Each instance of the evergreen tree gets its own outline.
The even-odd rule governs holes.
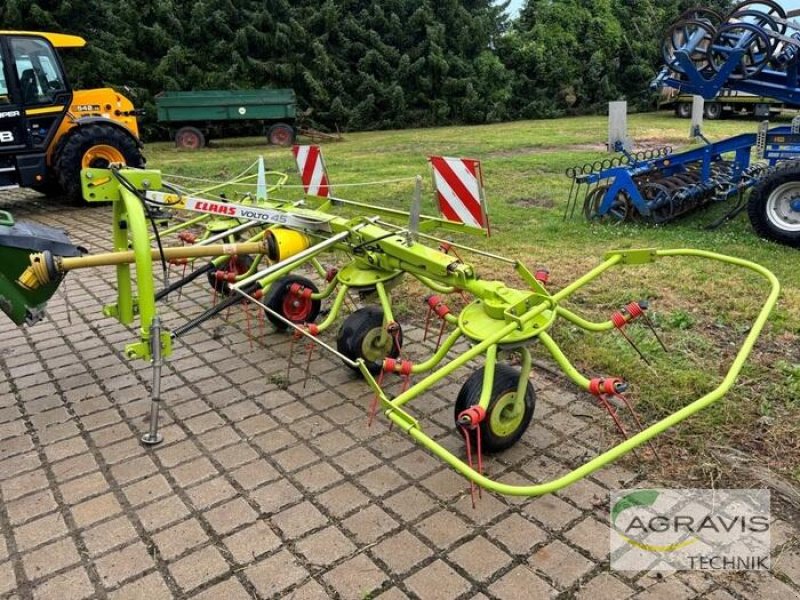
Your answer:
[[[496,4],[491,0],[137,0],[6,0],[0,6],[0,18],[7,29],[45,30],[83,35],[89,43],[87,48],[62,52],[74,87],[111,86],[126,92],[149,113],[143,120],[148,136],[156,134],[154,96],[162,90],[237,89],[289,86],[296,91],[300,109],[314,126],[347,129],[395,128],[455,123],[479,123],[600,110],[608,100],[624,98],[644,107],[651,98],[647,85],[660,66],[660,39],[668,24],[693,2],[686,0],[528,0],[513,24],[506,15],[507,0]],[[711,7],[724,8],[726,0],[711,0]]]

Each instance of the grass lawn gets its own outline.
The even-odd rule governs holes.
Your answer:
[[[800,351],[800,278],[797,251],[756,238],[744,213],[715,232],[702,229],[732,205],[721,205],[697,212],[665,226],[587,224],[581,215],[565,222],[563,215],[570,182],[564,175],[565,168],[602,158],[607,125],[605,116],[479,126],[346,134],[346,141],[323,146],[333,185],[402,178],[406,181],[359,187],[341,187],[335,192],[342,197],[396,207],[408,207],[413,192],[413,175],[424,175],[427,213],[433,214],[431,181],[425,157],[433,153],[482,159],[493,232],[492,238],[459,240],[524,262],[531,268],[544,264],[551,270],[551,287],[560,289],[596,264],[608,249],[644,247],[705,249],[751,259],[773,270],[784,286],[781,300],[733,391],[720,402],[658,439],[665,466],[662,476],[691,481],[698,487],[721,483],[733,476],[726,456],[730,447],[742,450],[790,480],[800,481]],[[571,306],[600,320],[627,302],[646,298],[652,301],[652,313],[671,352],[665,355],[643,327],[633,326],[628,329],[651,359],[652,366],[645,365],[617,332],[588,335],[562,323],[552,332],[574,363],[588,376],[619,375],[632,383],[632,394],[649,420],[663,417],[718,385],[767,294],[766,284],[744,270],[692,259],[665,259],[655,264],[616,270],[572,298]],[[212,147],[196,152],[179,152],[167,142],[147,145],[148,166],[173,174],[220,179],[236,175],[262,153],[271,169],[293,173],[288,183],[299,184],[290,150],[267,147],[261,138],[217,140]],[[633,115],[628,126],[636,144],[645,146],[670,145],[676,149],[688,145],[689,122],[665,113]],[[738,133],[755,131],[757,123],[747,120],[707,122],[704,134],[714,141]],[[508,268],[476,256],[473,261],[485,277],[514,279]],[[300,196],[300,191],[292,188],[281,195]]]

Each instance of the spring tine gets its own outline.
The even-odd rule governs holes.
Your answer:
[[[616,394],[617,397],[621,399],[633,417],[638,427],[639,431],[644,431],[644,427],[638,414],[634,409],[628,398],[623,394]],[[649,440],[648,444],[654,455],[659,462],[661,462],[661,458],[651,440]]]
[[[592,185],[588,184],[586,186],[586,191],[583,200],[583,210],[584,214],[588,214],[590,193],[592,189]]]
[[[642,315],[647,326],[651,331],[665,352],[669,352],[665,344],[662,339],[657,332],[657,331],[648,315],[644,312]]]
[[[579,204],[578,200],[581,194],[581,188],[585,188],[584,195],[584,203],[585,201],[585,196],[588,195],[590,189],[592,185],[587,181],[579,181],[576,189],[575,198],[573,204],[571,208],[570,219],[574,218],[577,208],[578,204]]]
[[[290,345],[287,360],[286,381],[288,385],[290,371],[293,364],[293,358],[294,348],[296,337],[293,333],[290,340]]]
[[[570,212],[570,207],[573,201],[573,193],[575,189],[576,185],[576,180],[573,176],[568,196],[567,202],[564,213],[563,220],[567,220],[568,216]]]
[[[253,335],[251,327],[251,323],[249,303],[246,299],[241,304],[242,309],[244,313],[246,321],[246,325],[247,335],[249,341],[250,349],[253,350]]]
[[[309,376],[310,366],[311,361],[314,350],[316,348],[316,344],[312,342],[309,342],[307,348],[307,355],[303,382],[302,389],[305,390],[307,382]]]
[[[637,353],[640,357],[647,365],[651,364],[650,362],[634,342],[625,332],[621,327],[618,330],[624,338],[631,346]]]
[[[626,440],[630,437],[627,431],[621,421],[616,411],[609,401],[605,394],[600,394],[598,397],[602,405],[611,417],[618,430]],[[638,459],[639,457],[638,452],[634,449],[634,453]]]

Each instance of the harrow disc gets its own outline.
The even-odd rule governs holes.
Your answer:
[[[741,80],[750,78],[759,73],[769,62],[772,57],[773,42],[764,30],[750,23],[741,22],[739,23],[729,23],[720,27],[708,48],[707,59],[713,70],[718,73],[728,61],[735,50],[743,50],[744,52],[739,63],[730,74],[730,80]]]
[[[677,59],[677,52],[682,51],[688,52],[690,59],[698,71],[704,71],[709,65],[709,49],[716,32],[715,28],[706,21],[689,19],[679,21],[672,25],[665,36],[662,46],[662,56],[665,65],[676,72],[683,73],[684,71]]]
[[[726,16],[724,21],[729,22],[733,19],[739,19],[740,14],[744,12],[751,13],[760,13],[774,21],[783,21],[787,18],[787,14],[783,8],[778,3],[771,0],[747,0],[734,6]],[[786,23],[780,23],[781,30],[775,30],[782,34],[786,32],[787,27]]]
[[[655,224],[666,222],[671,218],[673,211],[673,191],[667,186],[660,182],[653,181],[642,184],[639,190],[646,202],[650,211],[650,215],[645,218]]]
[[[592,221],[614,224],[620,223],[630,218],[633,212],[635,212],[627,195],[623,192],[618,193],[614,199],[610,208],[605,214],[600,214],[600,208],[609,186],[600,186],[591,191],[587,196],[584,206],[584,214],[587,220]]]
[[[754,26],[761,30],[771,38],[771,51],[774,55],[777,49],[782,43],[779,37],[785,33],[786,29],[786,25],[777,21],[772,17],[766,13],[755,10],[742,10],[730,16],[727,24],[747,23]]]
[[[703,21],[716,28],[726,19],[720,12],[704,7],[693,7],[686,10],[676,21],[684,21],[688,20]]]

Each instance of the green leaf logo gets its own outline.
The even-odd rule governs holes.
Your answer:
[[[615,503],[611,511],[611,518],[612,528],[629,544],[637,548],[648,551],[657,553],[668,552],[680,549],[699,541],[697,537],[693,536],[689,539],[666,545],[655,545],[649,544],[630,538],[617,527],[617,519],[625,510],[632,508],[653,506],[660,495],[658,491],[652,490],[638,490],[624,496]]]

